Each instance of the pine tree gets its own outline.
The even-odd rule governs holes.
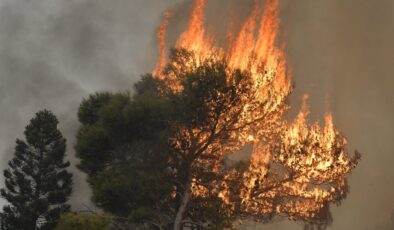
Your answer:
[[[3,228],[6,229],[18,230],[53,229],[62,213],[69,210],[70,206],[65,204],[72,192],[72,174],[65,169],[71,164],[64,161],[66,146],[66,140],[57,128],[58,122],[57,118],[49,111],[44,110],[37,113],[30,123],[25,129],[24,133],[26,141],[17,139],[14,158],[9,163],[9,169],[4,170],[5,184],[5,188],[0,190],[1,196],[7,200],[9,204],[3,207],[3,211],[1,214]]]

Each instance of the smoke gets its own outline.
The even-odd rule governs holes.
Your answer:
[[[175,13],[171,21],[169,42],[173,43],[186,24],[191,0],[120,0],[116,1],[98,0],[50,0],[28,1],[0,0],[0,136],[1,170],[5,167],[7,162],[12,156],[15,138],[22,137],[23,128],[38,109],[47,108],[56,112],[61,123],[61,129],[68,140],[68,154],[72,162],[76,162],[73,149],[74,136],[78,125],[76,114],[78,106],[82,98],[97,90],[130,90],[140,74],[151,71],[154,67],[157,55],[154,32],[159,23],[162,10],[173,7]],[[354,1],[332,0],[282,0],[282,28],[286,35],[288,59],[292,67],[293,78],[296,83],[296,89],[291,99],[294,111],[298,109],[303,93],[311,93],[312,120],[321,119],[326,111],[332,110],[335,124],[348,136],[350,150],[357,149],[363,153],[363,160],[350,177],[350,195],[338,208],[332,207],[334,221],[332,229],[371,229],[388,222],[388,216],[394,208],[394,169],[393,164],[394,108],[392,104],[394,80],[394,23],[392,16],[394,2],[390,0],[362,0]],[[247,15],[252,6],[253,0],[209,0],[208,15],[208,29],[225,37],[229,19],[234,15],[241,19]],[[72,200],[74,209],[84,209],[83,204],[89,204],[90,191],[85,182],[85,177],[74,168],[75,191]],[[284,220],[270,225],[252,225],[247,229],[302,229],[301,225]],[[235,28],[240,23],[235,21]]]
[[[386,222],[388,221],[384,221],[387,223],[384,224],[382,224],[376,227],[374,230],[393,230],[394,228],[394,210],[391,214],[390,223],[388,223]]]
[[[74,166],[77,162],[73,150],[74,137],[78,126],[76,115],[78,106],[83,97],[98,90],[132,90],[132,84],[138,79],[139,75],[149,71],[153,68],[156,56],[155,29],[159,22],[161,13],[164,9],[175,4],[176,0],[169,1],[155,0],[148,1],[142,0],[121,0],[117,1],[97,0],[41,0],[37,1],[21,0],[0,0],[0,138],[1,170],[7,166],[8,160],[12,157],[15,139],[22,138],[24,128],[38,110],[46,108],[52,110],[59,117],[61,130],[68,140],[68,155]],[[73,167],[74,179],[74,194],[71,200],[74,209],[84,209],[89,203],[90,191],[85,181],[85,176]]]

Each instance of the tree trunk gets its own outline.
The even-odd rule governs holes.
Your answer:
[[[190,183],[188,183],[185,191],[184,191],[180,206],[179,207],[177,211],[177,212],[174,224],[174,230],[182,230],[183,220],[184,215],[186,211],[191,195],[190,187]]]

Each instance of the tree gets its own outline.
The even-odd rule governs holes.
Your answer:
[[[3,207],[3,211],[1,214],[2,221],[5,229],[22,230],[49,229],[53,229],[62,213],[69,210],[69,206],[66,202],[70,196],[72,189],[72,174],[68,173],[66,169],[71,163],[64,161],[66,146],[66,142],[61,133],[57,128],[58,122],[57,118],[49,111],[44,110],[37,113],[25,129],[24,133],[26,140],[17,139],[14,158],[9,161],[9,169],[4,170],[5,182],[5,188],[0,190],[1,196],[7,200],[9,204]]]
[[[309,112],[305,95],[302,109],[294,120],[290,121],[283,115],[289,110],[288,97],[294,89],[287,71],[284,51],[275,45],[279,23],[279,0],[268,0],[265,9],[261,11],[257,0],[252,13],[241,26],[238,36],[229,36],[230,43],[222,47],[215,45],[215,36],[207,36],[204,26],[204,14],[205,0],[195,0],[191,18],[185,32],[181,34],[167,61],[163,56],[166,47],[161,45],[161,57],[154,76],[146,74],[136,86],[136,93],[133,98],[120,102],[116,94],[91,113],[88,105],[97,100],[90,98],[81,104],[80,111],[87,109],[83,114],[97,114],[94,124],[86,123],[81,116],[82,126],[78,137],[77,152],[82,161],[81,168],[89,174],[89,181],[96,192],[93,198],[99,206],[111,212],[117,212],[116,207],[105,206],[103,202],[125,204],[122,208],[122,215],[129,215],[130,221],[148,223],[162,229],[221,229],[234,227],[234,220],[251,219],[255,221],[267,222],[278,216],[283,216],[306,223],[306,229],[322,229],[331,222],[330,205],[339,204],[348,193],[347,177],[360,160],[360,154],[350,155],[346,147],[347,142],[344,136],[333,124],[331,114],[326,114],[324,126],[317,123],[310,125],[307,120]],[[252,149],[245,161],[233,162],[231,156]],[[159,32],[161,44],[165,44],[163,33]],[[163,189],[159,189],[157,181],[161,181]],[[152,191],[160,196],[149,197]],[[260,28],[256,28],[260,17]],[[121,170],[121,161],[125,164]]]
[[[187,227],[198,229],[216,229],[231,228],[237,218],[250,218],[265,222],[278,215],[285,215],[294,220],[303,220],[311,226],[323,227],[332,220],[329,210],[330,201],[338,204],[347,194],[346,176],[357,163],[360,156],[348,157],[345,138],[332,126],[330,115],[326,119],[326,125],[322,129],[318,124],[308,125],[305,120],[308,113],[306,103],[293,123],[280,119],[287,108],[287,94],[280,98],[273,92],[263,100],[257,99],[250,72],[240,70],[230,71],[226,62],[219,60],[196,61],[194,54],[185,50],[174,50],[165,74],[177,77],[170,85],[166,80],[156,80],[151,76],[145,76],[135,85],[141,88],[132,98],[127,94],[112,94],[110,99],[98,107],[96,123],[81,125],[76,147],[78,155],[86,166],[81,166],[89,175],[89,180],[94,192],[93,200],[105,210],[120,216],[128,216],[132,223],[150,223],[154,226],[159,225],[164,229],[181,229]],[[231,163],[230,156],[246,148],[254,148],[248,161]],[[85,105],[101,95],[97,94],[82,102],[79,113],[90,107]],[[98,161],[90,166],[90,158]],[[96,136],[89,132],[105,133]],[[268,85],[266,90],[271,90],[272,85]]]
[[[165,173],[167,165],[167,141],[165,128],[168,119],[167,104],[166,100],[157,96],[151,91],[157,82],[150,77],[146,76],[144,81],[139,82],[136,86],[138,93],[132,97],[127,93],[97,93],[84,100],[79,109],[79,119],[82,124],[77,135],[76,151],[81,160],[79,168],[89,175],[88,181],[93,191],[92,199],[97,206],[118,217],[128,218],[133,222],[139,224],[145,222],[155,222],[167,208],[160,203],[169,196],[171,189],[171,184],[166,182],[168,177]]]
[[[87,230],[110,230],[111,228],[112,218],[110,215],[102,214],[96,214],[92,215],[84,214],[67,213],[63,215],[62,215],[57,226],[56,226],[55,230],[82,230],[80,229]]]

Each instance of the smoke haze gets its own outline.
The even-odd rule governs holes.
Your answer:
[[[191,0],[69,0],[65,1],[59,0],[0,0],[0,153],[1,158],[0,169],[4,169],[8,160],[12,157],[15,139],[22,136],[23,130],[34,113],[43,108],[53,110],[60,120],[61,128],[68,141],[68,151],[71,161],[75,163],[73,147],[74,136],[78,125],[76,115],[78,106],[83,97],[98,90],[130,90],[140,74],[151,71],[155,64],[157,53],[154,33],[164,9],[173,8],[175,12],[169,31],[169,42],[173,41],[186,24]],[[349,178],[350,194],[340,207],[332,207],[334,222],[331,229],[380,230],[394,229],[390,218],[394,205],[394,140],[394,47],[392,43],[394,39],[394,1],[390,0],[297,0],[282,0],[281,20],[283,29],[286,33],[288,61],[291,66],[296,88],[291,98],[293,113],[297,111],[303,93],[310,93],[311,120],[321,119],[326,111],[332,110],[335,124],[348,136],[350,150],[358,149],[363,155],[361,163]],[[253,0],[208,0],[208,30],[214,30],[223,37],[228,26],[227,20],[233,13],[242,19],[252,7]],[[84,209],[84,204],[89,205],[90,192],[83,175],[73,168],[75,189],[71,202],[74,209]],[[300,224],[283,220],[269,225],[249,225],[247,229],[303,229]]]
[[[41,0],[37,1],[21,0],[17,1],[9,0],[0,0],[0,136],[1,170],[5,167],[12,156],[16,137],[22,138],[23,131],[29,120],[38,110],[46,108],[52,110],[60,120],[61,130],[68,140],[68,155],[75,166],[73,146],[74,138],[78,125],[76,115],[78,106],[84,96],[99,90],[131,90],[133,82],[138,79],[140,74],[150,71],[154,65],[156,49],[154,30],[160,21],[161,13],[168,5],[173,5],[177,1],[152,0],[148,2],[144,0],[120,0],[115,2],[104,0],[66,0]],[[89,203],[90,191],[85,182],[85,176],[74,168],[74,194],[71,202],[74,209],[85,209],[84,205],[92,206]]]

